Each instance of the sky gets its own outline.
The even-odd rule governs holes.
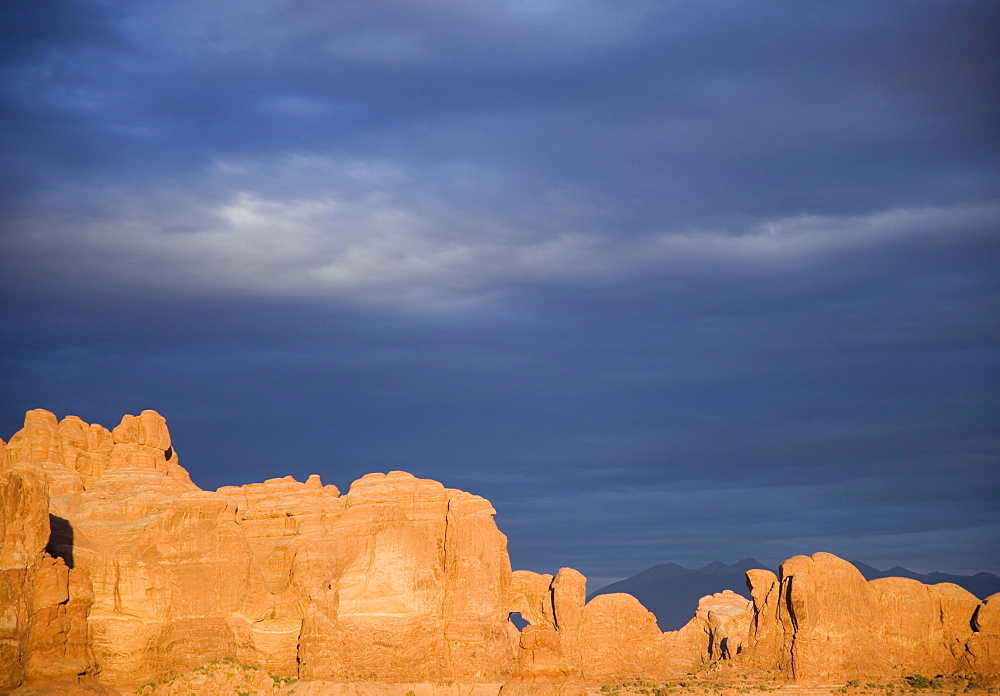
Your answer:
[[[771,566],[792,555],[825,551],[878,566],[959,572],[1000,571],[1000,6],[993,0],[494,0],[213,0],[15,0],[0,5],[0,436],[10,438],[32,407],[114,426],[124,414],[152,408],[166,416],[180,460],[202,488],[314,473],[343,490],[368,471],[405,470],[490,499],[516,567],[548,572],[571,565],[591,577],[592,586],[668,561],[693,566],[751,556]]]

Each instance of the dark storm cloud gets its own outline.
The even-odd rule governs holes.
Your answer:
[[[48,23],[39,3],[7,6],[18,40],[3,45],[5,200],[3,224],[3,436],[15,431],[23,410],[40,406],[112,426],[123,413],[154,407],[167,416],[182,461],[202,487],[318,472],[342,488],[367,471],[400,468],[484,495],[494,503],[517,565],[547,570],[566,564],[602,577],[622,576],[665,560],[694,563],[754,556],[772,564],[791,554],[827,550],[876,564],[902,562],[926,569],[996,569],[998,417],[998,266],[996,5],[989,2],[795,2],[615,3],[554,1],[525,3],[133,3],[65,2]]]
[[[896,203],[936,202],[953,194],[989,196],[996,178],[982,177],[995,155],[996,57],[989,29],[997,20],[992,3],[841,3],[810,7],[787,3],[619,3],[614,10],[600,3],[553,3],[546,14],[508,2],[484,11],[463,3],[331,5],[258,3],[140,4],[103,10],[105,23],[90,30],[119,38],[113,45],[75,41],[13,71],[16,98],[61,146],[56,158],[88,141],[131,172],[156,174],[164,166],[192,168],[209,156],[274,153],[290,149],[376,153],[418,164],[443,160],[475,161],[545,186],[580,187],[619,214],[636,207],[645,216],[765,213],[879,206],[869,198],[872,184],[897,190]],[[100,5],[81,4],[82,27],[96,24]],[[652,221],[638,217],[639,230]]]

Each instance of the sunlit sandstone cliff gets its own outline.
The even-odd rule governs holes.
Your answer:
[[[805,681],[926,673],[1000,679],[1000,594],[982,602],[955,584],[927,585],[898,577],[867,582],[853,566],[829,553],[788,559],[777,576],[761,569],[747,573],[752,602],[728,591],[702,599],[695,616],[681,631],[660,633],[653,616],[628,594],[601,595],[586,604],[585,577],[565,567],[554,576],[511,570],[504,537],[493,521],[494,510],[485,499],[401,472],[366,475],[343,494],[313,476],[303,484],[289,477],[211,492],[198,489],[179,465],[163,418],[153,410],[125,418],[112,432],[69,415],[59,422],[51,412],[35,409],[5,447],[0,440],[0,693],[114,693],[191,670],[212,660],[232,659],[310,686],[367,682],[392,683],[479,684],[477,693],[496,693],[503,683],[546,694],[556,683],[668,678],[702,668]],[[507,617],[517,611],[531,624],[519,632]]]

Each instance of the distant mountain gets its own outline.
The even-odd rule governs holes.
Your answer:
[[[745,581],[745,572],[750,569],[767,567],[753,559],[747,558],[730,565],[717,561],[694,570],[672,563],[657,565],[634,576],[604,587],[590,595],[589,599],[602,594],[622,592],[635,596],[650,611],[656,616],[661,631],[679,629],[693,617],[699,600],[703,596],[729,589],[750,598]]]
[[[679,629],[693,617],[700,597],[729,589],[749,598],[745,580],[745,572],[750,569],[768,567],[751,558],[747,558],[730,565],[717,561],[694,570],[672,563],[657,565],[622,581],[613,583],[592,593],[587,600],[602,594],[623,592],[633,595],[656,616],[659,627],[664,631]],[[851,561],[867,580],[884,577],[908,577],[927,584],[950,582],[963,587],[981,599],[1000,591],[1000,576],[984,572],[971,576],[951,575],[937,572],[921,574],[898,566],[884,571],[857,561]]]

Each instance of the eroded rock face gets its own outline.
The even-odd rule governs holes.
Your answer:
[[[342,512],[331,522],[327,535],[306,544],[310,558],[326,558],[322,582],[311,588],[298,657],[303,678],[342,681],[377,679],[411,680],[416,676],[434,681],[509,673],[514,655],[507,627],[507,601],[511,576],[505,538],[493,524],[494,509],[485,500],[400,471],[387,474],[370,474],[355,482],[344,499]]]
[[[586,610],[586,578],[576,570],[564,567],[560,568],[551,585],[552,603],[563,656],[570,675],[580,674],[587,664],[584,651],[588,646],[583,631],[583,621]]]
[[[35,410],[3,450],[4,516],[2,558],[4,570],[0,592],[10,606],[0,627],[4,688],[13,688],[35,673],[39,682],[83,673],[99,662],[103,682],[125,689],[192,668],[210,659],[232,657],[282,675],[344,681],[371,679],[445,681],[510,676],[520,636],[507,619],[512,575],[504,537],[495,526],[493,507],[482,498],[401,472],[363,476],[345,496],[313,476],[303,484],[287,478],[211,492],[198,489],[177,462],[164,419],[153,411],[126,417],[111,431],[71,416],[58,422],[50,412]]]
[[[740,661],[755,672],[765,674],[792,674],[792,662],[791,649],[794,627],[790,619],[779,579],[773,572],[765,569],[753,569],[746,572],[748,587],[751,593],[753,609],[750,628],[745,647],[740,657]]]
[[[682,671],[690,672],[704,665],[721,660],[730,660],[741,653],[748,638],[752,616],[752,602],[730,590],[700,598],[695,615],[682,629],[665,634],[671,644],[670,652],[672,664]]]
[[[23,686],[11,692],[10,696],[121,696],[120,692],[90,678],[82,678],[74,681],[62,679],[50,681],[42,685],[29,685]]]
[[[553,575],[511,570],[504,535],[495,527],[493,507],[484,499],[401,471],[368,475],[354,482],[346,494],[312,476],[303,483],[289,477],[215,491],[201,491],[180,466],[164,419],[153,410],[126,417],[112,430],[38,409],[27,414],[24,428],[0,446],[0,695],[20,686],[19,693],[95,693],[108,685],[127,691],[170,675],[186,675],[177,685],[201,684],[197,667],[213,660],[256,666],[261,688],[271,679],[276,694],[292,679],[301,680],[297,694],[339,683],[484,684],[520,683],[529,691],[564,682],[670,678],[714,664],[735,663],[746,673],[812,680],[914,672],[970,674],[984,679],[1000,675],[1000,623],[997,596],[983,603],[955,585],[928,586],[900,578],[866,582],[850,564],[830,554],[794,557],[781,565],[780,578],[765,570],[748,572],[752,603],[730,591],[703,598],[692,621],[680,631],[660,633],[653,616],[631,595],[601,595],[586,604],[586,578],[568,567]],[[515,611],[532,624],[520,631],[507,619]]]
[[[33,609],[33,587],[48,539],[48,510],[47,489],[43,480],[29,470],[8,469],[0,472],[0,692],[13,689],[22,682],[28,657]]]
[[[219,488],[218,495],[235,506],[235,521],[246,542],[251,558],[252,576],[258,577],[265,591],[257,594],[249,612],[247,625],[257,664],[278,674],[295,675],[298,671],[298,654],[303,622],[310,598],[319,596],[332,572],[332,560],[322,553],[322,545],[313,545],[327,536],[331,521],[339,515],[345,504],[336,487],[322,484],[318,476],[311,476],[304,484],[289,477],[238,487]]]
[[[519,633],[514,675],[519,681],[534,682],[577,680],[622,681],[641,677],[658,678],[684,673],[685,658],[674,652],[673,635],[659,632],[655,617],[629,594],[601,595],[586,603],[586,577],[571,568],[561,568],[555,576],[515,570],[511,585],[509,607],[531,623]]]
[[[992,661],[988,631],[974,631],[974,616],[982,608],[978,599],[962,588],[948,583],[930,586],[905,578],[888,578],[866,581],[851,564],[831,554],[819,553],[809,557],[799,555],[781,564],[779,579],[767,571],[749,571],[747,580],[753,594],[753,615],[746,649],[738,661],[762,672],[788,674],[801,681],[823,681],[870,676],[899,677],[911,673],[948,674],[964,672],[988,675]],[[984,663],[972,667],[974,646],[981,646]]]
[[[971,621],[975,632],[966,643],[964,661],[967,666],[966,672],[973,677],[1000,681],[1000,592],[986,598],[977,609]]]
[[[533,625],[555,630],[555,617],[552,596],[552,588],[553,576],[548,574],[541,574],[530,571],[519,570],[513,572],[511,583],[511,593],[508,603],[512,613],[520,613],[524,619]]]
[[[892,662],[905,665],[913,672],[924,674],[951,674],[961,669],[966,643],[972,634],[972,618],[981,601],[962,587],[948,583],[928,585],[906,578],[883,578],[870,581],[868,586],[878,613],[872,624],[879,645]]]
[[[6,693],[18,686],[63,680],[74,683],[97,672],[90,639],[87,615],[93,597],[89,579],[84,571],[70,568],[65,559],[47,554],[52,532],[49,510],[49,492],[45,478],[31,467],[19,464],[0,467],[0,693]]]
[[[659,630],[654,616],[642,606],[636,598],[623,592],[596,596],[584,608],[580,629],[580,641],[584,673],[589,678],[598,680],[615,678],[630,679],[646,677],[656,678],[673,673],[669,657],[669,642]]]
[[[831,554],[820,553],[812,556],[796,556],[781,563],[782,586],[789,618],[795,629],[791,648],[793,675],[798,678],[838,678],[843,674],[882,674],[891,666],[887,655],[879,648],[871,618],[877,615],[878,605],[870,592],[865,579],[853,565]]]

